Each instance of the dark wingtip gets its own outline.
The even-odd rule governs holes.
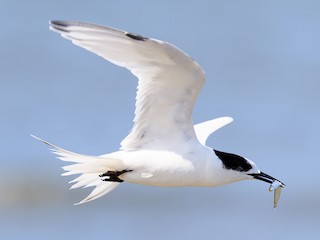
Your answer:
[[[135,40],[142,41],[144,41],[148,39],[147,37],[143,37],[143,36],[130,33],[126,32],[125,35]]]
[[[49,21],[49,25],[51,30],[56,30],[64,32],[69,32],[65,28],[71,25],[67,22],[69,21],[54,20],[50,20],[52,21]]]
[[[48,22],[50,23],[48,24],[52,25],[67,26],[68,26],[67,22],[66,21],[56,20],[52,20]]]

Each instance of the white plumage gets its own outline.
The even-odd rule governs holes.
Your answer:
[[[255,178],[272,183],[275,179],[261,172],[252,161],[237,155],[220,152],[205,146],[206,141],[212,132],[232,122],[232,118],[228,117],[219,118],[192,126],[192,111],[197,97],[205,81],[204,73],[200,66],[190,57],[182,51],[169,43],[133,34],[112,28],[77,22],[59,21],[51,21],[50,29],[57,32],[77,45],[90,51],[117,65],[127,68],[139,79],[137,92],[134,125],[128,136],[122,141],[120,150],[100,156],[87,156],[68,151],[33,136],[37,139],[49,145],[60,160],[74,163],[62,168],[66,171],[63,175],[80,175],[72,181],[72,188],[85,187],[96,187],[89,196],[79,203],[91,201],[111,191],[123,181],[144,185],[177,187],[186,186],[216,186],[246,179],[251,179]]]
[[[99,156],[91,156],[75,153],[64,149],[48,142],[33,135],[30,136],[50,146],[53,153],[57,155],[60,160],[74,163],[75,164],[64,166],[63,168],[66,172],[61,175],[64,176],[68,176],[77,174],[81,175],[68,183],[74,184],[69,189],[74,189],[82,187],[86,188],[89,187],[96,187],[85,199],[76,204],[80,204],[94,200],[108,193],[121,183],[115,182],[102,181],[99,175],[107,171],[119,171],[126,167],[121,160],[115,160],[110,158],[110,154]],[[204,145],[211,134],[220,128],[232,122],[232,118],[228,117],[221,117],[194,125],[194,129],[199,142]],[[153,173],[140,173],[140,175],[142,180],[153,177]],[[124,151],[112,153],[115,155],[123,153]],[[150,155],[154,156],[154,152],[150,150]],[[133,159],[129,159],[129,161]]]
[[[122,142],[120,147],[124,150],[131,150],[139,148],[154,141],[161,141],[165,143],[176,139],[195,138],[194,132],[192,126],[192,110],[196,99],[205,81],[204,73],[198,64],[183,52],[172,45],[163,41],[147,38],[143,38],[143,40],[136,40],[127,36],[125,32],[118,30],[89,24],[73,22],[55,22],[51,23],[51,29],[60,33],[64,37],[71,40],[74,44],[93,52],[111,62],[115,64],[128,69],[139,79],[136,100],[136,108],[135,112],[134,125],[129,135]]]

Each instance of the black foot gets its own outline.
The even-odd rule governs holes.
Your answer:
[[[123,170],[121,171],[107,171],[107,172],[100,175],[98,176],[101,177],[109,177],[107,178],[103,178],[102,181],[119,182],[123,182],[123,180],[119,179],[119,176],[124,173],[133,171],[131,170]]]

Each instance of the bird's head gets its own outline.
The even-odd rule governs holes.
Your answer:
[[[215,150],[214,151],[214,152],[219,159],[221,160],[223,169],[226,170],[226,174],[228,174],[230,183],[233,182],[244,180],[255,179],[263,181],[271,184],[275,181],[281,182],[280,183],[284,186],[285,186],[282,182],[271,176],[261,171],[257,168],[256,164],[248,159],[235,154],[228,153]]]

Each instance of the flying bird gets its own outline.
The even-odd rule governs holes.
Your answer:
[[[99,156],[91,156],[78,154],[61,148],[34,136],[32,136],[49,145],[54,153],[63,161],[72,162],[72,164],[62,168],[67,171],[61,175],[79,175],[72,182],[72,188],[87,187],[95,187],[87,197],[78,203],[85,203],[98,198],[108,193],[123,182],[153,186],[172,187],[201,186],[219,186],[243,180],[257,179],[271,184],[277,181],[278,185],[285,186],[282,182],[259,170],[255,163],[247,158],[238,155],[217,150],[205,145],[210,134],[233,121],[231,117],[224,117],[201,123],[194,126],[192,122],[192,112],[197,97],[205,82],[205,74],[201,67],[188,55],[170,43],[116,29],[87,23],[68,21],[50,21],[50,29],[56,32],[73,43],[98,55],[116,65],[126,68],[138,78],[134,123],[132,130],[122,142],[119,150],[114,152]]]

